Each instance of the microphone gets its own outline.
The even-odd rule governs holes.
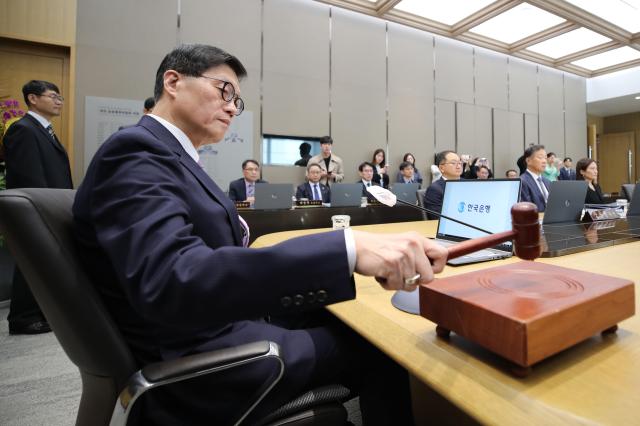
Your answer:
[[[380,186],[373,186],[366,187],[367,191],[380,202],[385,205],[392,207],[398,203],[400,203],[442,218],[446,219],[490,235],[492,232],[462,221],[431,210],[418,205],[414,204],[398,199],[395,194]]]

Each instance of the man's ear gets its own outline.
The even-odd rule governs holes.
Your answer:
[[[177,88],[178,84],[182,77],[183,76],[174,70],[166,70],[163,76],[164,86],[164,91],[172,97],[176,97]]]
[[[27,107],[29,107],[34,104],[35,104],[37,99],[38,95],[31,93],[27,95],[28,103]]]

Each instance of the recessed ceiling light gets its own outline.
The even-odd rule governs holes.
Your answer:
[[[636,100],[640,100],[640,96],[636,96],[635,98]]]

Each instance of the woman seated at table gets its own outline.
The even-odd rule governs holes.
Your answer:
[[[576,163],[576,180],[583,180],[587,182],[588,186],[585,203],[590,204],[604,204],[605,202],[604,196],[600,187],[597,183],[598,171],[597,163],[593,159],[583,158]]]

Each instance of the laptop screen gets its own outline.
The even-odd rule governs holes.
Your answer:
[[[446,181],[442,207],[442,214],[465,222],[494,233],[507,231],[512,229],[510,208],[518,201],[521,183],[520,179],[468,180]],[[440,217],[438,225],[437,237],[457,241],[488,235],[482,232]],[[511,250],[511,241],[501,244],[500,249]]]

